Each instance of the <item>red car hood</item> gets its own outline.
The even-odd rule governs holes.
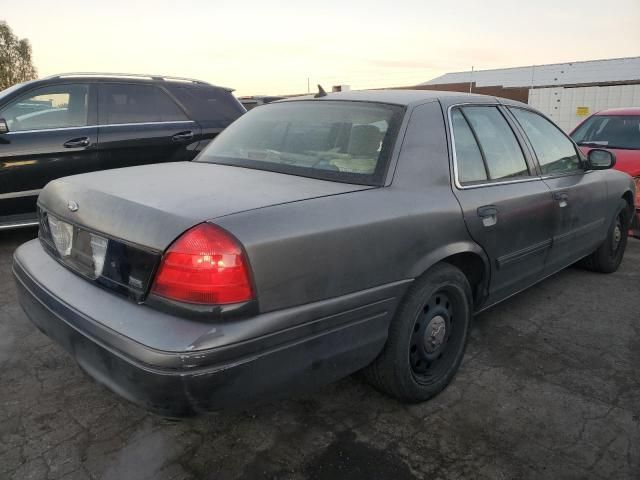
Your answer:
[[[607,149],[615,154],[616,158],[616,164],[614,168],[629,174],[633,177],[640,176],[640,150],[614,149]],[[593,148],[581,146],[580,148],[585,155]],[[605,147],[597,147],[601,149]]]

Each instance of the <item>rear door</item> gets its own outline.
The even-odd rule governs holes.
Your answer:
[[[99,94],[99,133],[100,137],[99,158],[103,169],[117,168],[143,164],[191,160],[195,155],[201,136],[200,126],[188,117],[184,110],[168,93],[165,89],[153,84],[141,84],[108,82],[100,85]]]
[[[93,84],[67,83],[36,88],[24,94],[0,110],[0,117],[7,121],[9,132],[0,135],[0,218],[0,222],[6,226],[13,224],[17,225],[35,216],[37,195],[49,181],[60,177],[95,170],[98,164],[97,151],[96,96]]]
[[[543,180],[551,189],[554,199],[554,221],[553,244],[546,268],[548,275],[578,260],[593,251],[604,239],[608,226],[606,222],[606,184],[600,172],[585,170],[586,164],[582,159],[575,144],[553,123],[538,113],[524,108],[510,107],[512,113],[525,133],[537,158]]]
[[[520,137],[515,131],[504,110],[496,105],[465,105],[452,107],[449,111],[450,127],[452,132],[455,184],[454,192],[462,208],[466,224],[472,238],[483,247],[491,262],[491,276],[487,304],[494,303],[523,289],[543,277],[546,257],[550,249],[553,224],[553,202],[550,190],[537,174],[535,167],[522,145]]]

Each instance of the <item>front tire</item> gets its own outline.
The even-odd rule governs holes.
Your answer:
[[[463,358],[472,316],[472,294],[467,278],[460,270],[448,264],[437,264],[414,283],[400,305],[390,326],[387,342],[383,350],[375,361],[364,370],[365,377],[376,388],[400,400],[413,403],[427,400],[435,396],[447,386],[457,371]]]
[[[621,199],[617,208],[615,217],[613,222],[609,229],[606,239],[594,252],[580,261],[580,266],[593,271],[603,273],[611,273],[617,270],[623,258],[627,243],[630,224],[629,208],[627,202]]]

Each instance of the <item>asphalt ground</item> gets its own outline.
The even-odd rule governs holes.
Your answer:
[[[37,330],[18,306],[11,268],[13,249],[37,234],[32,229],[0,233],[0,479],[324,479],[513,479],[640,479],[640,241],[630,240],[623,264],[616,274],[603,275],[570,268],[476,317],[463,366],[452,384],[434,400],[420,405],[403,405],[380,394],[355,375],[304,396],[267,404],[247,410],[230,411],[177,421],[151,415],[115,395],[85,375],[65,351]]]

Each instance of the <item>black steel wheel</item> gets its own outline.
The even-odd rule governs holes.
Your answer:
[[[447,264],[438,264],[416,281],[399,307],[390,327],[387,342],[381,354],[365,371],[366,378],[377,388],[399,399],[410,402],[424,401],[436,395],[450,382],[462,361],[472,314],[472,298],[470,286],[464,274],[457,268]]]
[[[434,293],[427,301],[422,309],[416,316],[409,349],[409,354],[412,371],[416,381],[422,384],[428,384],[441,377],[444,370],[450,362],[461,342],[463,330],[455,328],[456,317],[455,312],[455,301],[449,298],[450,293],[445,288]]]

